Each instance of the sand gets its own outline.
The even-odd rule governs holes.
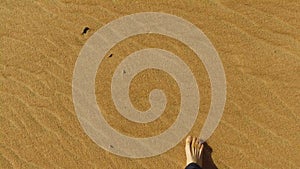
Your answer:
[[[102,26],[119,17],[133,13],[151,11],[169,13],[186,19],[201,29],[211,41],[217,50],[224,66],[227,82],[227,100],[223,116],[218,127],[207,142],[212,149],[212,159],[217,168],[237,168],[241,169],[266,168],[300,168],[300,103],[300,1],[285,0],[281,1],[227,1],[223,0],[211,1],[196,1],[192,0],[182,1],[123,1],[119,0],[107,1],[75,1],[65,0],[43,1],[0,1],[0,38],[1,102],[0,125],[1,130],[0,141],[0,168],[106,168],[111,169],[126,168],[130,169],[141,168],[153,169],[170,168],[185,168],[184,140],[165,153],[150,158],[134,159],[118,156],[102,149],[89,138],[83,130],[77,118],[72,99],[72,76],[76,60],[81,49],[89,37]],[[97,102],[109,124],[118,131],[129,136],[138,137],[155,136],[168,128],[174,121],[179,110],[180,92],[173,78],[164,72],[155,70],[145,70],[135,77],[130,88],[130,97],[135,107],[140,110],[149,109],[148,94],[154,88],[164,89],[168,99],[167,109],[160,118],[147,124],[134,123],[121,116],[116,110],[111,99],[110,80],[116,66],[129,54],[142,48],[157,47],[174,52],[188,64],[195,75],[201,94],[200,112],[190,134],[197,136],[200,131],[210,106],[210,85],[207,73],[201,61],[185,46],[177,40],[158,35],[140,35],[126,39],[111,49],[99,67],[96,79],[96,88]],[[86,33],[82,34],[85,27],[90,28]]]

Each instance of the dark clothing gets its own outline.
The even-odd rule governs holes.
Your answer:
[[[187,165],[185,169],[202,169],[198,164],[194,163],[189,163],[191,164]]]

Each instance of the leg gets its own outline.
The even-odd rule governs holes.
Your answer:
[[[196,163],[189,163],[191,164],[187,165],[185,169],[203,169]]]
[[[187,159],[186,168],[187,169],[201,169],[202,165],[202,158],[201,154],[203,149],[203,145],[200,142],[198,138],[194,137],[188,136],[186,140],[185,150]]]

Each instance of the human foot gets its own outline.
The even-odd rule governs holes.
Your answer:
[[[191,163],[197,163],[201,168],[202,166],[202,158],[201,154],[203,149],[203,144],[201,144],[199,139],[195,137],[188,136],[186,139],[185,152],[186,152],[187,162],[186,166],[187,165]]]

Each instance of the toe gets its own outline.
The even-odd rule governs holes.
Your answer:
[[[191,144],[192,140],[192,137],[190,136],[189,135],[186,139],[186,143],[189,144]]]
[[[196,154],[196,137],[193,137],[191,145],[193,154]]]
[[[196,136],[195,144],[196,146],[200,145],[199,142],[198,136],[197,138]]]
[[[204,145],[202,143],[199,147],[199,158],[201,156],[203,149]]]
[[[193,136],[191,141],[192,147],[195,147],[196,142],[196,138],[194,137]]]
[[[186,138],[186,142],[185,149],[186,153],[189,153],[187,154],[191,153],[191,146],[192,138],[193,137],[189,136]]]
[[[205,145],[201,144],[200,149],[200,155],[202,153],[204,146]]]

